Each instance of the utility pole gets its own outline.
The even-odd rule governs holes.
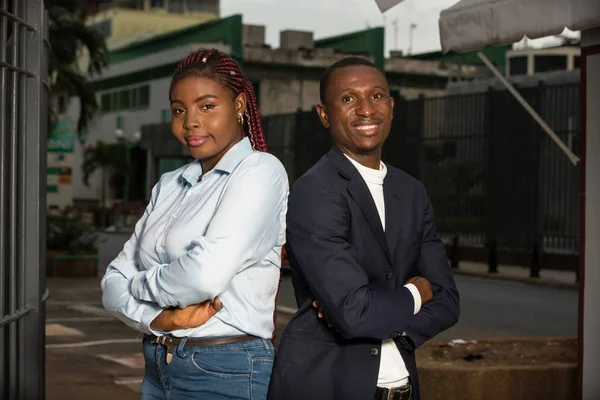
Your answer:
[[[392,24],[394,28],[394,50],[398,50],[398,21],[396,18],[392,23]]]
[[[414,23],[411,23],[409,29],[409,45],[407,55],[409,55],[412,53],[413,37],[413,32],[417,27],[418,26]]]

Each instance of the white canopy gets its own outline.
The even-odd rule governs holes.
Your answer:
[[[379,8],[382,13],[386,11],[400,3],[405,0],[375,0]]]
[[[442,11],[439,19],[440,37],[443,52],[453,51],[464,52],[480,50],[489,45],[508,44],[518,42],[525,36],[531,39],[560,34],[566,28],[575,31],[600,27],[600,0],[461,0],[453,6]]]

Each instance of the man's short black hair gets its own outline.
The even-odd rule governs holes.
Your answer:
[[[352,56],[343,59],[336,62],[327,68],[321,76],[320,83],[320,99],[322,104],[325,104],[325,98],[326,93],[332,73],[336,70],[341,68],[353,66],[366,66],[374,68],[381,72],[384,77],[385,77],[384,71],[372,62],[366,59],[359,57]]]

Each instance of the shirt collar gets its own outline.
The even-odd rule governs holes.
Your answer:
[[[240,162],[252,153],[253,149],[248,138],[244,137],[241,141],[235,144],[232,148],[228,150],[215,166],[213,170],[221,171],[229,174],[238,166]],[[182,178],[186,180],[188,183],[193,184],[197,182],[198,178],[202,173],[202,166],[200,161],[197,160],[187,166],[182,173]]]

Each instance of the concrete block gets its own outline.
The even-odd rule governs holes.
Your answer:
[[[443,346],[432,344],[426,344],[417,351],[417,360],[422,400],[479,400],[483,399],[506,400],[548,399],[559,400],[571,400],[576,397],[577,377],[577,343],[575,339],[567,338],[554,339],[534,338],[535,339],[489,340],[453,346]]]
[[[305,31],[286,30],[280,32],[280,48],[285,49],[314,49],[314,41],[313,32]]]
[[[243,45],[251,47],[261,47],[265,45],[265,25],[247,25],[243,24]]]

